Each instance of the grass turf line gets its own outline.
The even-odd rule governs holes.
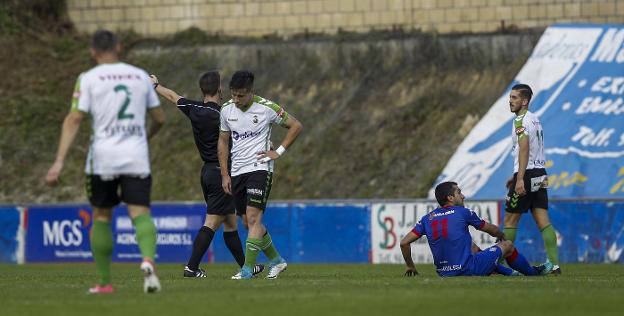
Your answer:
[[[183,264],[161,264],[157,267],[164,291],[154,295],[142,294],[142,277],[138,264],[113,264],[113,283],[117,293],[110,295],[86,295],[86,290],[95,283],[94,265],[90,264],[30,264],[25,265],[0,265],[0,303],[1,315],[205,315],[305,315],[380,315],[388,313],[399,315],[415,314],[482,315],[525,315],[529,314],[564,315],[618,315],[624,311],[624,265],[563,265],[563,276],[533,277],[476,277],[442,278],[436,276],[432,265],[417,266],[422,275],[412,278],[402,277],[403,267],[398,265],[289,265],[288,270],[276,280],[265,280],[266,271],[261,278],[244,281],[235,281],[228,278],[237,271],[234,264],[203,265],[207,272],[208,279],[182,279]]]

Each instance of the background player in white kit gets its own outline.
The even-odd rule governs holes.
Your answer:
[[[518,84],[512,87],[509,101],[510,109],[516,116],[513,121],[512,140],[513,146],[512,150],[514,157],[514,174],[507,182],[508,194],[505,207],[504,230],[505,238],[513,242],[516,236],[517,226],[522,214],[531,209],[531,213],[542,234],[547,255],[549,261],[553,263],[554,267],[551,273],[560,275],[556,233],[550,221],[547,210],[548,209],[547,176],[545,168],[544,141],[544,133],[538,117],[527,109],[533,94],[531,88],[525,84]]]
[[[64,164],[65,157],[75,138],[85,114],[89,114],[93,120],[93,130],[92,141],[86,161],[87,194],[93,210],[93,224],[90,238],[92,251],[100,282],[94,287],[89,289],[89,293],[113,293],[110,268],[113,246],[113,238],[111,229],[112,209],[122,201],[128,205],[128,211],[136,230],[136,238],[143,260],[140,267],[144,275],[144,291],[148,293],[159,292],[161,287],[155,272],[154,260],[156,251],[157,232],[150,213],[151,174],[147,139],[155,134],[165,121],[164,111],[159,107],[159,101],[148,75],[144,70],[119,61],[118,55],[120,48],[115,35],[111,31],[99,30],[92,36],[90,52],[98,65],[86,72],[81,74],[77,81],[72,102],[71,110],[64,120],[56,158],[45,178],[46,184],[53,185],[57,183]],[[153,120],[150,130],[146,131],[146,112]],[[117,194],[120,187],[122,194]]]
[[[239,279],[250,279],[259,252],[263,251],[269,260],[269,272],[266,278],[275,279],[287,266],[286,262],[277,251],[267,230],[262,221],[272,183],[273,160],[278,159],[295,140],[302,129],[302,124],[294,117],[285,112],[280,106],[273,102],[255,95],[253,89],[254,75],[247,71],[238,71],[231,77],[230,86],[232,100],[225,103],[221,111],[221,130],[218,146],[218,152],[224,192],[233,194],[237,212],[245,211],[247,215],[249,230],[246,246],[245,263],[238,274],[232,278]],[[270,137],[273,123],[289,129],[277,150],[271,150]],[[232,140],[231,157],[231,179],[227,169],[230,136]]]

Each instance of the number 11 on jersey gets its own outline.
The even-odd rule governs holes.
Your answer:
[[[442,238],[446,239],[448,236],[448,219],[446,218],[444,219],[431,221],[431,223],[433,231],[433,239],[436,240],[440,237],[440,225],[441,227],[442,233],[441,231]]]

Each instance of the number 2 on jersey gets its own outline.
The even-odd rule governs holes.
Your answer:
[[[446,217],[445,219],[439,220],[435,220],[431,221],[431,225],[433,230],[433,239],[436,240],[440,237],[440,225],[441,227],[442,233],[441,231],[442,238],[446,239],[448,235],[448,220]]]
[[[132,119],[134,118],[134,114],[130,113],[126,113],[127,108],[130,103],[130,92],[128,91],[128,87],[125,85],[116,85],[114,89],[115,92],[122,91],[124,92],[126,97],[122,105],[120,110],[119,110],[117,118],[120,120],[127,119]]]

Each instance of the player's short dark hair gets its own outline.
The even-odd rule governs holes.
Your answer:
[[[245,70],[239,70],[234,73],[230,81],[229,86],[230,90],[252,89],[254,81],[254,74],[249,71]]]
[[[448,196],[454,195],[455,191],[455,186],[457,186],[457,182],[452,182],[448,181],[450,182],[444,182],[437,185],[435,189],[435,195],[436,199],[440,206],[444,206],[448,201]]]
[[[199,82],[199,86],[204,96],[214,96],[218,92],[220,85],[220,76],[219,72],[215,70],[212,70],[205,73],[200,77]]]
[[[527,102],[530,102],[531,99],[533,94],[532,90],[529,85],[523,84],[517,84],[512,87],[512,90],[514,90],[518,91],[521,97],[527,100]]]
[[[106,30],[98,30],[92,35],[90,46],[95,50],[99,52],[104,52],[111,51],[115,49],[118,43],[117,36],[113,32]]]

